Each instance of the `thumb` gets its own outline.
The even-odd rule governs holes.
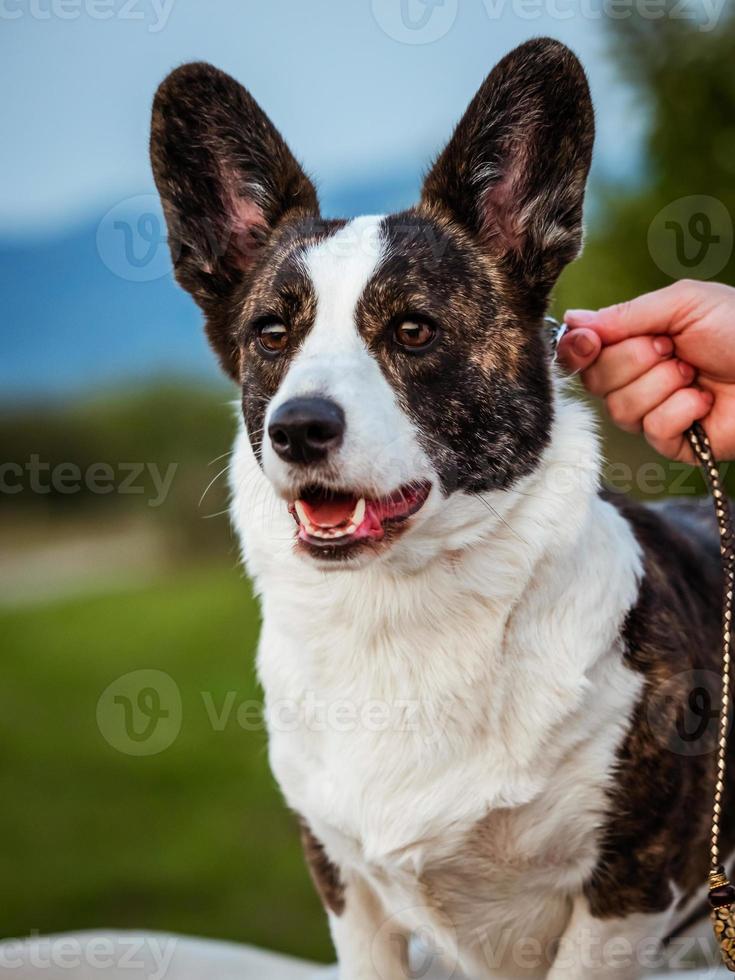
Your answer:
[[[570,328],[584,328],[596,331],[605,347],[632,337],[647,334],[676,334],[682,330],[688,313],[697,301],[697,284],[684,280],[669,286],[599,310],[568,310],[565,314],[565,320]]]
[[[569,330],[561,340],[557,352],[557,357],[560,363],[571,373],[578,373],[586,370],[596,359],[600,352],[602,344],[599,336],[595,331],[584,328],[575,328]]]

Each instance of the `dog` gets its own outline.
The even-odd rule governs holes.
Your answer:
[[[446,976],[579,978],[636,977],[647,954],[698,906],[706,882],[713,738],[688,745],[680,724],[694,684],[717,685],[721,581],[715,534],[696,508],[647,508],[600,492],[600,447],[590,409],[569,395],[553,363],[543,321],[556,278],[581,249],[583,200],[593,144],[594,116],[585,74],[575,55],[555,39],[534,39],[512,51],[493,68],[425,178],[418,205],[399,214],[342,220],[322,219],[314,186],[253,97],[234,79],[205,63],[180,66],[160,85],[153,106],[151,152],[178,280],[203,309],[210,344],[242,394],[242,422],[231,465],[232,516],[264,613],[257,665],[266,698],[271,766],[288,804],[299,817],[311,872],[328,914],[343,980],[392,980],[409,975],[409,940],[419,934],[437,952]],[[723,827],[725,854],[733,847],[732,826]]]

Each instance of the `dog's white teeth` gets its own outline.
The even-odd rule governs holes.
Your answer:
[[[366,503],[365,498],[360,498],[357,503],[351,517],[350,522],[350,526],[354,525],[356,529],[362,522],[365,516],[366,508]]]
[[[334,527],[324,527],[314,524],[309,517],[301,500],[294,501],[294,509],[303,528],[309,536],[322,539],[334,539],[353,535],[357,530],[364,519],[366,511],[366,503],[364,498],[360,497],[347,524]]]
[[[307,532],[310,536],[322,539],[335,539],[351,535],[356,529],[356,525],[349,525],[338,528],[320,528],[312,525],[306,527]]]

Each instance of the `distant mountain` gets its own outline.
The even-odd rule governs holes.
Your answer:
[[[28,239],[0,239],[0,283],[2,326],[0,336],[0,402],[51,399],[149,381],[158,376],[217,378],[217,364],[203,337],[200,311],[173,280],[156,202],[150,194],[129,198],[103,216],[58,235]],[[417,180],[397,176],[372,180],[322,193],[324,213],[347,216],[395,210],[409,205],[416,198]]]

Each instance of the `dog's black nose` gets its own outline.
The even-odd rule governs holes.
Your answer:
[[[304,397],[289,399],[274,412],[268,427],[268,433],[274,450],[284,461],[296,463],[315,463],[324,460],[329,452],[339,447],[344,437],[345,419],[343,409],[333,401],[320,397]]]

